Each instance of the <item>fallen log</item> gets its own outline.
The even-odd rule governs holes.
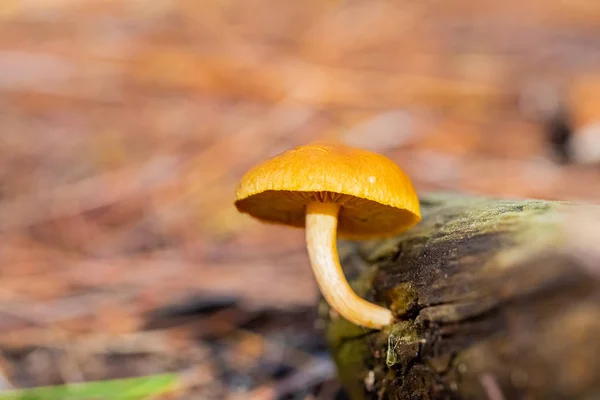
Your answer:
[[[325,333],[342,382],[352,399],[600,399],[600,207],[534,200],[504,200],[440,194],[426,197],[422,200],[423,223],[398,237],[361,243],[339,241],[339,253],[344,269],[355,290],[367,299],[391,307],[398,322],[381,331],[373,331],[352,325],[321,304]]]

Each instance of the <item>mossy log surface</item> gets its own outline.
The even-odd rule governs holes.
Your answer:
[[[340,241],[339,246],[340,258],[349,279],[357,292],[372,301],[390,307],[397,316],[397,323],[381,331],[371,331],[350,324],[322,304],[328,342],[338,368],[340,379],[353,399],[600,399],[600,254],[594,243],[600,243],[600,235],[590,241],[599,220],[600,207],[531,200],[503,200],[440,194],[426,197],[422,200],[423,222],[403,235],[385,240],[360,243]]]

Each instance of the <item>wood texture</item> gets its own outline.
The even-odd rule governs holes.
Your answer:
[[[355,289],[368,298],[390,306],[400,321],[380,332],[356,327],[323,308],[327,337],[342,380],[354,399],[591,399],[600,397],[600,308],[599,253],[594,242],[598,235],[599,207],[533,200],[520,201],[462,197],[450,195],[435,195],[423,199],[424,221],[418,227],[398,237],[365,243],[340,243],[340,257],[348,275],[352,276]]]

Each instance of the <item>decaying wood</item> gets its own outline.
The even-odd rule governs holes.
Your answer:
[[[465,197],[443,194],[426,197],[423,201],[424,220],[418,227],[398,237],[366,243],[339,243],[342,263],[356,290],[369,299],[391,307],[399,322],[380,332],[367,330],[352,325],[323,306],[327,338],[342,381],[354,399],[600,399],[600,207],[533,200],[520,201]]]

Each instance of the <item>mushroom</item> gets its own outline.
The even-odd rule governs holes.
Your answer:
[[[315,143],[286,151],[254,167],[242,179],[238,188],[235,205],[239,211],[266,222],[306,228],[306,243],[311,265],[322,295],[331,307],[350,322],[367,328],[380,329],[393,321],[393,315],[389,309],[372,303],[358,296],[349,285],[340,266],[336,242],[336,234],[343,238],[355,240],[375,238],[399,233],[417,224],[421,219],[419,201],[409,178],[395,163],[382,155],[361,149],[335,144]]]

